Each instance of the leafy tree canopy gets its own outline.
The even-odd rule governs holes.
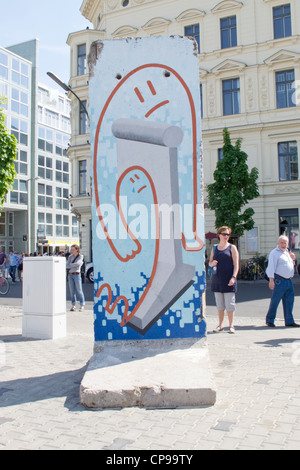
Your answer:
[[[241,236],[247,231],[254,227],[254,222],[253,218],[254,212],[253,208],[249,207],[243,210],[245,205],[250,201],[258,197],[259,193],[257,182],[259,172],[257,168],[253,168],[250,172],[247,163],[248,156],[245,152],[241,150],[241,139],[237,140],[236,144],[232,145],[229,131],[226,127],[223,131],[224,144],[223,149],[223,159],[218,162],[214,175],[214,183],[207,186],[209,208],[215,212],[215,222],[216,228],[226,225],[232,229],[232,233]]]
[[[2,107],[0,109],[0,212],[2,208],[5,201],[5,197],[8,192],[13,186],[14,180],[16,176],[16,172],[14,162],[17,157],[17,141],[15,136],[11,135],[5,125],[5,118]]]

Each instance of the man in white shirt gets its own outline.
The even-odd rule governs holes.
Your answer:
[[[269,258],[268,267],[266,273],[269,278],[269,286],[272,291],[272,296],[268,313],[266,319],[267,326],[271,327],[275,327],[275,320],[279,304],[282,299],[284,313],[285,325],[287,327],[300,327],[300,325],[296,324],[293,317],[294,295],[294,289],[292,281],[294,274],[294,267],[295,255],[288,250],[289,240],[287,236],[280,236],[278,242],[278,246],[270,253]]]

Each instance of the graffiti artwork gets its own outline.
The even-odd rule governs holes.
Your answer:
[[[92,45],[89,61],[90,71],[90,110],[93,157],[93,247],[95,290],[95,341],[200,337],[205,335],[206,325],[201,316],[202,295],[205,289],[203,204],[200,103],[200,92],[197,51],[193,39],[177,37],[156,37],[152,38],[99,41]]]

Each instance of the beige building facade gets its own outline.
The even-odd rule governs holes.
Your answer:
[[[91,29],[71,33],[68,38],[71,54],[71,65],[70,86],[88,107],[88,83],[87,56],[92,42],[98,39],[160,35],[187,35],[196,37],[199,48],[199,75],[202,99],[202,120],[205,184],[211,183],[218,159],[222,157],[222,133],[224,126],[229,129],[233,142],[238,138],[242,138],[242,148],[248,155],[249,168],[258,167],[260,197],[250,203],[255,211],[255,228],[243,236],[240,245],[242,259],[246,259],[259,254],[266,255],[275,245],[279,235],[284,232],[289,236],[291,245],[300,259],[300,191],[299,168],[300,134],[300,5],[298,0],[227,0],[219,2],[212,0],[84,0],[80,11],[92,24]],[[92,257],[91,236],[91,182],[90,178],[91,156],[88,121],[78,101],[73,95],[71,109],[72,136],[69,152],[73,175],[71,204],[74,212],[81,217],[80,226],[82,249],[87,259]],[[214,214],[206,209],[206,232],[215,232]]]

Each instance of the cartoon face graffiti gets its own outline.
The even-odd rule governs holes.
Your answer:
[[[94,217],[94,264],[99,274],[96,286],[96,338],[122,338],[122,334],[128,338],[137,337],[128,332],[128,327],[144,337],[159,337],[159,333],[152,333],[153,328],[167,311],[169,315],[174,305],[179,324],[184,326],[171,327],[161,335],[185,337],[185,324],[193,325],[195,313],[200,314],[201,289],[204,290],[203,267],[203,227],[201,192],[200,120],[199,80],[190,80],[191,70],[184,70],[189,82],[183,77],[182,71],[178,72],[169,56],[167,62],[144,62],[149,54],[149,39],[136,41],[110,41],[101,44],[101,54],[92,66],[92,76],[90,81],[91,133],[94,142],[94,155],[93,155]],[[194,73],[197,69],[193,52],[193,43],[185,38],[177,38],[186,56],[186,66],[192,67]],[[173,218],[171,233],[165,238],[163,230],[162,209],[165,205]],[[114,65],[106,60],[117,54],[127,59],[134,58],[123,66],[115,61]],[[163,50],[170,51],[170,43],[178,55],[178,44],[174,38],[161,38],[161,41],[168,41]],[[114,320],[123,334],[108,331]],[[113,208],[110,222],[104,209]],[[102,243],[98,242],[97,232],[103,231]],[[99,320],[102,316],[102,331],[100,332]],[[121,72],[116,73],[116,62]],[[196,325],[195,334],[199,332],[199,325]],[[151,43],[157,47],[157,40]],[[140,65],[134,66],[143,59]]]

